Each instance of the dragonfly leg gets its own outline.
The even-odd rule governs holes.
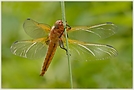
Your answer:
[[[68,52],[66,48],[65,48],[62,40],[59,40],[59,44],[60,48],[66,51],[66,55],[68,55]]]
[[[67,23],[66,25],[66,29],[68,32],[71,28]],[[67,39],[69,37],[67,32]],[[65,38],[65,34],[63,34],[64,36]],[[64,30],[65,32],[65,27]]]
[[[65,50],[67,53],[67,49],[65,48],[62,40],[59,40],[59,44],[60,48]]]
[[[46,40],[45,42],[48,46],[50,41],[50,40]]]
[[[67,24],[66,23],[67,29],[68,32],[71,28],[71,26],[70,26]]]
[[[50,41],[48,36],[45,42],[47,46],[48,44],[49,46]]]
[[[67,30],[68,31],[72,28],[67,24],[66,23],[67,28],[66,26]],[[67,39],[69,37],[67,32]]]

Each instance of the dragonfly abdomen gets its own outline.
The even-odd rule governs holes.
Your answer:
[[[58,45],[57,43],[50,42],[49,45],[46,57],[42,67],[42,70],[40,76],[43,76],[47,70],[50,64],[55,53],[56,49]]]

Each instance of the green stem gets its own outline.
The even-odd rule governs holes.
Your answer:
[[[65,30],[66,44],[67,50],[68,64],[69,70],[70,80],[71,88],[73,88],[73,83],[72,76],[71,65],[70,56],[68,42],[67,33],[66,28],[66,24],[65,11],[64,1],[61,1],[61,5],[62,15],[62,19]]]

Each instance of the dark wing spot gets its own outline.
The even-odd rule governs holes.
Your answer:
[[[113,48],[113,47],[109,45],[105,45],[112,48]]]
[[[27,18],[27,20],[32,20],[29,18]]]
[[[15,41],[14,44],[15,44],[19,41]]]
[[[114,24],[111,22],[106,22],[106,24]]]

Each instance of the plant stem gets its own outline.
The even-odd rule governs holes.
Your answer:
[[[70,81],[71,88],[73,88],[73,84],[72,75],[71,63],[70,58],[69,48],[68,43],[67,33],[66,28],[66,24],[65,11],[64,1],[61,1],[61,7],[62,15],[62,19],[65,31],[66,43],[67,50],[68,64],[69,69]]]

